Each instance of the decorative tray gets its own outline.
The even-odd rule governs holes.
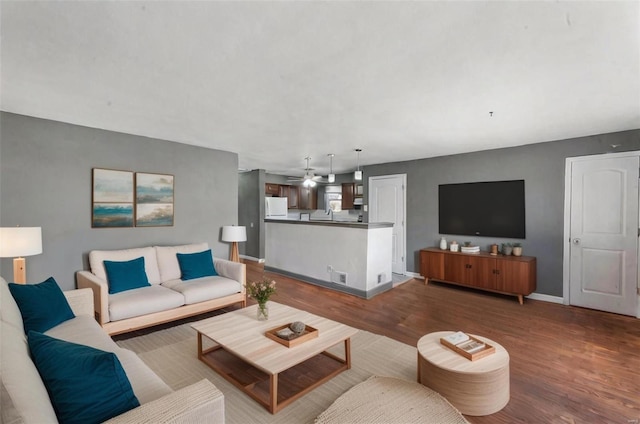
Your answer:
[[[289,348],[299,345],[307,341],[318,337],[318,331],[316,328],[306,325],[304,332],[302,334],[290,339],[286,339],[279,337],[276,333],[281,330],[285,329],[291,325],[291,323],[282,325],[269,330],[265,332],[265,336]]]
[[[459,346],[463,343],[455,345],[443,338],[440,339],[441,344],[447,347],[462,356],[469,360],[474,361],[489,355],[493,354],[495,351],[495,347],[481,340],[470,335],[467,335],[470,341],[474,341],[480,343],[485,346],[479,350],[472,352],[468,352]]]

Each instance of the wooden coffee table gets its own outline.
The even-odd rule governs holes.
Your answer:
[[[269,302],[269,320],[260,322],[256,318],[256,305],[223,314],[196,323],[191,326],[197,331],[198,351],[198,358],[230,382],[243,391],[274,414],[295,400],[347,369],[351,368],[350,339],[358,330],[340,323],[297,309],[273,302]],[[289,348],[266,337],[264,333],[270,329],[299,320],[318,330],[318,337]],[[344,342],[344,359],[325,350]]]
[[[473,336],[495,347],[495,353],[473,361],[468,360],[440,343],[440,338],[452,334],[452,330],[427,334],[417,342],[418,356],[418,382],[434,390],[442,395],[454,406],[465,415],[478,416],[490,415],[500,410],[506,406],[510,398],[509,354],[501,345],[485,337]]]

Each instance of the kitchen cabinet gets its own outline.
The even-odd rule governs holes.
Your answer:
[[[298,209],[299,187],[294,185],[280,185],[279,196],[282,197],[286,197],[288,200],[288,209]]]
[[[317,192],[316,188],[312,187],[307,187],[301,186],[303,187],[299,187],[299,196],[298,201],[299,209],[317,209]]]
[[[277,184],[270,183],[266,183],[265,186],[265,193],[266,195],[279,196],[280,194],[280,186]]]
[[[342,183],[342,202],[341,207],[343,210],[348,209],[354,209],[355,189],[355,183]]]
[[[342,209],[355,209],[354,204],[356,203],[356,199],[360,199],[363,197],[363,185],[355,183],[342,183]],[[359,204],[359,205],[363,205],[361,199]]]
[[[532,293],[536,287],[536,258],[523,256],[519,257],[511,256],[493,256],[486,252],[478,254],[469,254],[447,251],[436,248],[428,248],[420,250],[420,272],[426,283],[430,280],[459,285],[517,296],[521,305],[523,301],[523,297]]]

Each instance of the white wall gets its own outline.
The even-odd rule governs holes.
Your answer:
[[[378,286],[378,274],[384,273],[383,284],[391,281],[391,227],[374,229],[343,227],[344,226],[266,222],[265,250],[266,266],[328,282],[339,282],[337,272],[347,273],[347,287],[365,292]],[[335,272],[328,272],[329,265]]]

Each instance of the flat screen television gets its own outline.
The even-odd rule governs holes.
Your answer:
[[[513,180],[511,181],[497,181],[439,185],[439,234],[464,235],[525,239],[525,180]]]

